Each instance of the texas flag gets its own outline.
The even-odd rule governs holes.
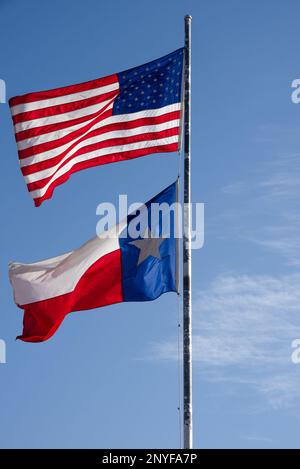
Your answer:
[[[53,258],[29,264],[11,262],[9,268],[9,276],[13,287],[15,304],[24,310],[23,332],[19,339],[29,342],[40,342],[49,339],[56,331],[67,314],[71,312],[91,309],[121,302],[154,300],[165,292],[178,291],[176,266],[177,244],[174,231],[176,214],[177,182],[172,184],[141,207],[136,213],[128,215],[124,221],[112,228],[102,236],[93,238],[78,249]],[[158,225],[154,226],[154,212],[150,209],[155,204],[157,208],[163,204],[170,208],[171,219],[166,231],[163,216],[158,216]],[[136,229],[144,219],[143,232],[136,237],[132,236],[132,225]]]

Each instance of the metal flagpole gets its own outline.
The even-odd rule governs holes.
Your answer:
[[[183,380],[184,408],[183,423],[184,449],[191,449],[193,445],[192,414],[192,315],[191,292],[191,231],[190,220],[191,216],[190,201],[190,163],[191,153],[190,149],[191,137],[191,25],[192,17],[189,15],[185,15],[185,58],[184,81],[184,222],[183,245]]]

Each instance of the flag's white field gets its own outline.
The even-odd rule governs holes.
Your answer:
[[[117,226],[111,229],[111,236],[108,231],[105,238],[95,237],[76,250],[55,257],[29,264],[13,262],[9,264],[9,276],[13,287],[15,304],[24,305],[52,298],[72,292],[85,272],[97,261],[104,256],[119,249],[118,236],[126,225],[126,220]]]

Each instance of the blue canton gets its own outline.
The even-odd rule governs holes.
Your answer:
[[[120,94],[116,97],[113,108],[113,115],[126,114],[151,109],[156,109],[176,103],[181,102],[183,61],[183,47],[161,58],[140,66],[118,73],[118,77],[120,86]]]
[[[122,288],[124,301],[145,301],[154,300],[164,293],[177,290],[176,281],[176,242],[174,230],[174,213],[170,220],[171,224],[170,236],[162,239],[159,249],[159,259],[150,255],[143,262],[139,263],[139,258],[140,252],[134,244],[132,239],[127,232],[127,237],[120,237],[119,240],[121,252],[122,266]],[[152,203],[163,204],[167,204],[171,207],[177,201],[177,183],[175,182],[169,186],[145,204],[147,208],[148,228],[151,228],[151,207]],[[160,219],[156,236],[163,238],[162,223]],[[127,217],[128,226],[137,215],[132,214]]]

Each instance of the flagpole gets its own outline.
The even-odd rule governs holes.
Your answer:
[[[191,216],[190,201],[190,194],[191,190],[190,181],[191,137],[191,24],[192,18],[189,14],[184,17],[185,23],[185,58],[184,81],[184,223],[183,246],[183,388],[184,401],[183,416],[183,441],[185,449],[191,449],[193,445],[192,408],[192,314],[191,291],[191,231],[190,220]]]

